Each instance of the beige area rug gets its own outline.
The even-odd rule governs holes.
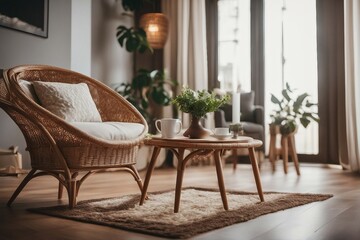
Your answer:
[[[227,197],[229,205],[229,211],[224,211],[220,194],[217,190],[198,188],[187,188],[182,190],[179,213],[173,213],[174,201],[174,190],[164,192],[148,193],[149,199],[145,201],[144,206],[139,206],[140,194],[107,199],[90,200],[79,202],[75,209],[70,210],[65,206],[60,206],[32,209],[29,210],[39,213],[90,223],[104,225],[127,230],[169,238],[188,238],[195,235],[252,219],[262,215],[313,202],[325,200],[333,196],[326,194],[315,194],[281,193],[271,192],[265,193],[265,202],[260,202],[257,193],[239,192],[227,192]]]

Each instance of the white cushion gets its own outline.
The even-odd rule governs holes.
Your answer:
[[[40,101],[42,106],[54,114],[63,119],[70,122],[102,122],[101,117],[98,111],[90,93],[88,86],[84,83],[74,84],[70,84],[58,82],[46,82],[34,81],[33,84],[36,94]]]
[[[37,103],[41,103],[40,102],[35,92],[35,90],[33,84],[30,82],[29,81],[20,79],[18,82],[21,88],[26,95],[31,99]]]
[[[107,140],[129,140],[137,138],[142,133],[144,129],[144,125],[138,123],[118,122],[103,122],[99,123],[95,122],[71,122],[70,124],[76,128],[94,137]]]

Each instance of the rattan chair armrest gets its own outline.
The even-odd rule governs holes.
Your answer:
[[[38,121],[30,116],[25,112],[11,103],[5,100],[1,99],[0,100],[0,107],[6,111],[6,112],[13,111],[20,115],[25,119],[31,123],[31,125],[26,127],[28,127],[35,128],[42,133],[42,135],[48,142],[50,146],[56,154],[57,158],[52,159],[52,161],[59,161],[58,165],[62,167],[66,174],[67,174],[70,178],[71,174],[66,161],[61,152],[55,140],[54,139],[44,126]],[[27,141],[28,134],[24,133],[25,140]],[[19,126],[21,131],[25,131],[24,130],[23,126]],[[13,115],[8,114],[11,118]],[[18,123],[15,119],[13,120],[17,123]],[[23,125],[25,122],[24,120]]]

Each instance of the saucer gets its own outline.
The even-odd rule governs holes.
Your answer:
[[[210,135],[210,136],[220,140],[223,140],[232,136],[232,134],[228,133],[230,134],[223,134],[219,135],[215,134]]]

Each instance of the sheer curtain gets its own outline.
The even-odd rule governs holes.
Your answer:
[[[164,66],[169,75],[177,80],[179,84],[178,90],[180,91],[183,85],[195,90],[207,89],[208,83],[207,53],[206,36],[206,17],[205,0],[171,0],[162,0],[162,12],[168,16],[170,24],[170,32],[168,40],[164,50]],[[184,125],[187,126],[189,122],[188,118],[188,114],[183,114],[182,119]]]
[[[340,144],[341,159],[341,163],[343,167],[355,172],[360,172],[360,145],[359,147],[360,139],[360,0],[345,0],[344,3],[345,29],[345,118],[346,132],[345,132],[347,141]]]

